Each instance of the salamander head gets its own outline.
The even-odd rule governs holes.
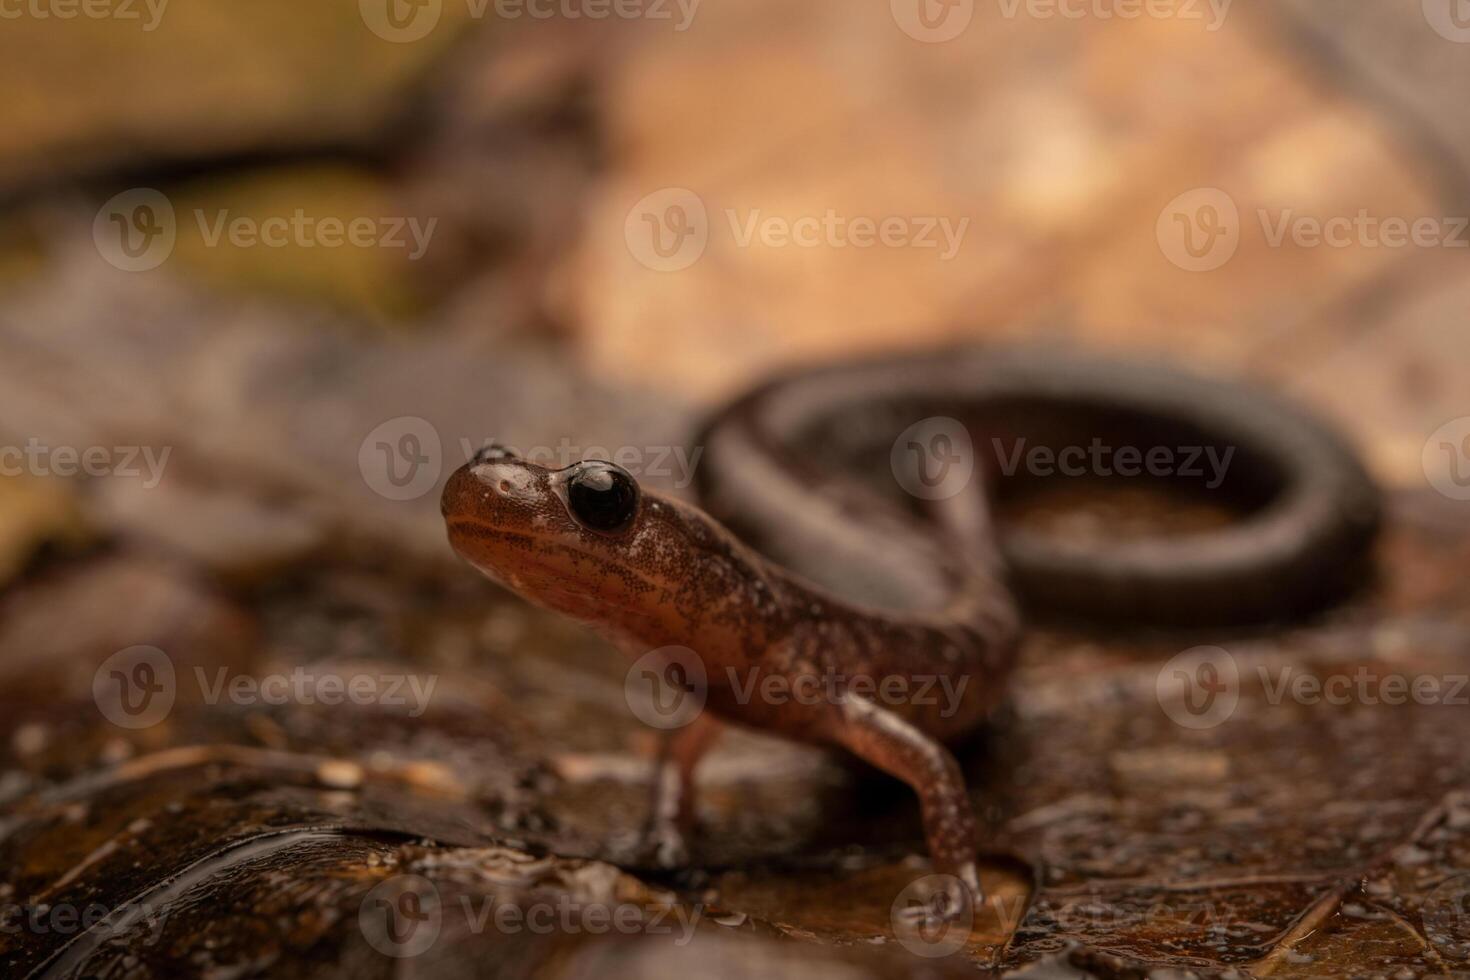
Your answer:
[[[455,551],[487,576],[536,603],[647,646],[692,642],[691,625],[708,611],[732,600],[732,577],[748,574],[743,562],[723,560],[736,546],[726,532],[698,510],[642,490],[627,471],[609,462],[585,461],[560,469],[545,468],[492,445],[450,476],[440,500],[450,542]]]
[[[610,463],[587,460],[556,471],[518,458],[497,446],[490,446],[450,476],[440,502],[452,548],[483,573],[531,599],[568,613],[560,597],[565,591],[586,592],[597,585],[611,567],[621,566],[637,531],[645,504],[635,480],[625,470]]]

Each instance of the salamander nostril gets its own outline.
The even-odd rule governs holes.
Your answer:
[[[513,450],[496,442],[491,442],[477,451],[471,461],[474,465],[505,460],[511,460],[519,458]]]

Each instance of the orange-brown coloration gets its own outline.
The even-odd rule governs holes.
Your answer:
[[[740,536],[698,508],[634,489],[630,475],[596,462],[551,471],[492,448],[451,475],[442,505],[452,546],[481,571],[535,602],[594,625],[636,656],[673,645],[694,651],[702,661],[707,707],[719,717],[803,740],[838,745],[908,783],[918,795],[933,863],[977,894],[974,816],[959,768],[943,743],[974,728],[1000,698],[1014,661],[1020,626],[1009,583],[1043,606],[1088,615],[1198,626],[1276,618],[1312,608],[1354,583],[1378,527],[1379,494],[1349,448],[1312,416],[1254,389],[1151,366],[1023,352],[957,351],[830,367],[775,380],[722,410],[697,440],[708,451],[698,475],[701,501]],[[916,513],[914,499],[895,499],[862,477],[886,456],[900,485],[902,432],[941,411],[978,446],[988,426],[1085,445],[1104,437],[1141,453],[1191,440],[1241,461],[1212,491],[1240,512],[1239,520],[1210,533],[1088,547],[1027,533],[993,534],[983,480]],[[673,734],[663,760],[680,799],[657,799],[653,812],[663,854],[679,854],[677,818],[689,821],[692,771],[713,737],[708,715]],[[579,515],[577,500],[588,492],[585,467],[602,467],[592,495],[621,487],[613,515]]]
[[[763,559],[700,509],[644,491],[631,525],[614,535],[589,530],[577,521],[566,502],[565,483],[575,467],[557,471],[505,457],[467,464],[450,476],[441,501],[450,541],[455,550],[483,573],[540,605],[593,625],[634,656],[672,644],[694,650],[703,662],[708,707],[722,718],[807,741],[838,745],[911,782],[920,793],[932,850],[940,868],[973,883],[974,822],[958,768],[940,741],[973,728],[998,699],[1014,648],[1016,621],[1007,603],[992,604],[990,623],[983,631],[937,615],[908,617],[853,607]],[[676,734],[672,754],[686,783],[699,754],[711,741],[707,727],[691,726],[694,731]],[[890,682],[882,706],[845,690],[857,678],[874,687]],[[764,697],[759,693],[774,677],[784,692],[808,692],[809,696]],[[679,814],[692,814],[688,785],[680,788]]]

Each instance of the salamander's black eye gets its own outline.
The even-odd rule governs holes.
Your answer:
[[[611,463],[592,461],[582,465],[566,486],[571,513],[580,523],[592,530],[607,533],[623,530],[633,520],[638,504],[638,490],[635,480],[624,470]]]

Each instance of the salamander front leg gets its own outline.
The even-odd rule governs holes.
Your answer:
[[[645,832],[644,849],[657,866],[667,868],[680,867],[688,862],[690,841],[696,829],[696,793],[694,774],[698,763],[715,742],[723,729],[720,723],[707,712],[701,712],[692,723],[662,734],[658,760],[654,773],[649,820]]]
[[[970,894],[954,897],[959,901],[975,903],[970,908],[977,908],[982,896],[976,865],[976,823],[961,770],[949,750],[892,712],[862,698],[844,695],[839,702],[834,740],[864,760],[910,785],[919,797],[928,846],[936,872],[956,876]],[[963,910],[955,907],[952,911],[957,915]]]

